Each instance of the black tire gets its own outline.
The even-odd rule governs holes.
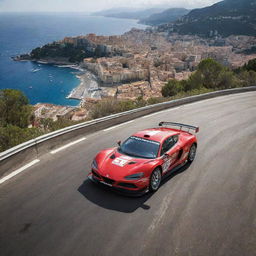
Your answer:
[[[152,173],[150,179],[149,186],[149,190],[153,192],[157,191],[160,186],[162,177],[161,169],[160,168],[156,168]]]
[[[193,143],[190,148],[188,156],[188,159],[187,159],[189,163],[192,163],[194,160],[196,155],[197,145],[194,143]]]

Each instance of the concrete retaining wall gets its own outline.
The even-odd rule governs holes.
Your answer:
[[[62,145],[86,135],[127,121],[169,108],[202,100],[232,94],[252,91],[256,91],[256,86],[252,86],[254,87],[238,88],[232,89],[208,93],[204,94],[166,102],[128,111],[97,119],[72,126],[47,134],[34,139],[19,145],[1,153],[0,154],[0,177],[16,169],[50,151]]]

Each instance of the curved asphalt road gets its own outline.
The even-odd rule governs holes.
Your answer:
[[[124,255],[146,255],[150,256],[175,255],[215,256],[219,255],[228,256],[256,255],[256,92],[246,93],[216,98],[183,106],[172,110],[167,110],[155,115],[137,119],[132,123],[90,135],[82,142],[53,155],[48,154],[41,158],[39,163],[0,185],[0,255],[30,256],[51,255],[88,255],[93,256]],[[158,122],[164,120],[182,122],[200,126],[198,154],[194,163],[165,181],[157,193],[138,198],[127,198],[101,188],[85,180],[94,156],[101,149],[114,146],[116,141],[123,139],[139,129],[157,126]]]

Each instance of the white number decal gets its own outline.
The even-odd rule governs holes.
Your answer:
[[[120,157],[119,157],[113,160],[112,163],[114,164],[122,167],[126,165],[132,158],[127,156],[122,156]]]

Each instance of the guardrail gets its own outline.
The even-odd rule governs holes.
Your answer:
[[[238,88],[219,91],[188,97],[148,106],[104,117],[68,127],[36,138],[16,146],[0,153],[0,177],[20,167],[25,163],[33,160],[65,143],[80,137],[124,122],[156,112],[173,107],[220,96],[251,91],[256,91],[256,86],[251,86],[253,87]]]

